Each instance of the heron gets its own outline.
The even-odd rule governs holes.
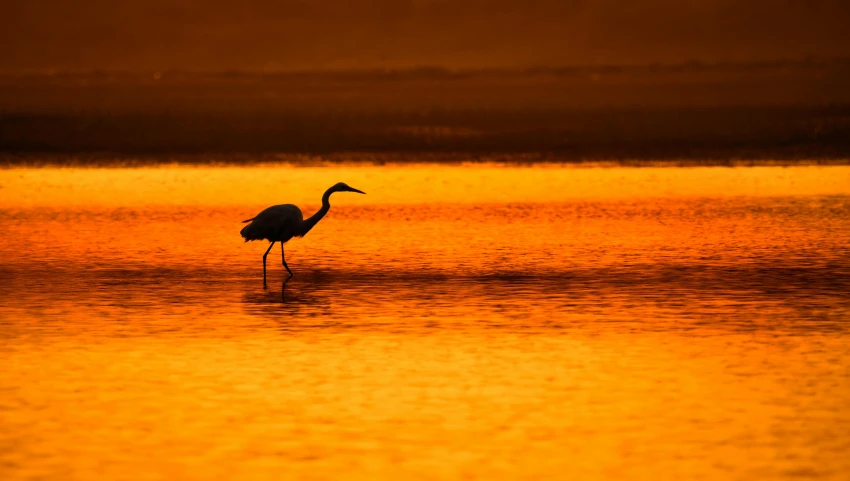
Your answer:
[[[366,193],[340,182],[327,189],[322,196],[322,207],[311,217],[304,219],[302,212],[297,206],[290,204],[275,205],[267,208],[254,217],[243,221],[243,223],[250,223],[239,232],[246,242],[257,240],[267,240],[271,242],[263,257],[264,286],[266,283],[266,258],[276,242],[280,242],[282,263],[289,274],[288,280],[294,275],[285,261],[284,244],[294,237],[304,237],[328,212],[330,208],[329,198],[334,192],[353,192],[363,194]]]

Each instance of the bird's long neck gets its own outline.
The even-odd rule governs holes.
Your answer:
[[[329,198],[333,191],[329,188],[324,194],[322,198],[322,207],[312,216],[304,220],[302,224],[301,235],[302,236],[306,235],[328,212],[330,208]]]

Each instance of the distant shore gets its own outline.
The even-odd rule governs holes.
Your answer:
[[[68,154],[42,153],[0,153],[0,169],[56,167],[79,168],[130,168],[184,166],[211,167],[260,167],[282,165],[298,167],[375,166],[411,165],[460,165],[533,166],[548,167],[569,166],[593,168],[624,167],[683,167],[773,167],[810,166],[850,166],[850,156],[830,158],[736,158],[688,158],[648,159],[635,158],[613,159],[573,159],[553,153],[475,154],[459,152],[435,153],[385,152],[379,153],[357,152],[342,152],[328,155],[275,153],[251,154],[181,154],[139,155],[100,153]]]
[[[85,163],[187,163],[275,161],[279,156],[305,161],[410,162],[496,161],[501,162],[655,162],[712,165],[759,163],[846,163],[850,154],[850,59],[808,60],[741,64],[705,64],[693,62],[676,65],[608,66],[459,71],[436,68],[313,72],[46,72],[0,76],[0,162],[3,166],[45,162],[53,164]]]

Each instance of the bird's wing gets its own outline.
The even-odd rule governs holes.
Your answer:
[[[303,216],[300,209],[296,206],[291,204],[283,204],[269,207],[261,212],[251,220],[251,224],[243,230],[243,236],[251,240],[256,239],[287,240],[293,236],[295,232],[295,228],[303,221]]]

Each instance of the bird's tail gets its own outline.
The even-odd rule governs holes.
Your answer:
[[[248,242],[250,235],[250,229],[251,225],[248,225],[241,229],[240,234],[245,240],[245,242]]]
[[[245,243],[251,240],[257,240],[258,238],[253,231],[255,227],[253,223],[244,226],[240,231],[240,235],[245,239]],[[254,218],[242,222],[244,223],[251,222]]]

